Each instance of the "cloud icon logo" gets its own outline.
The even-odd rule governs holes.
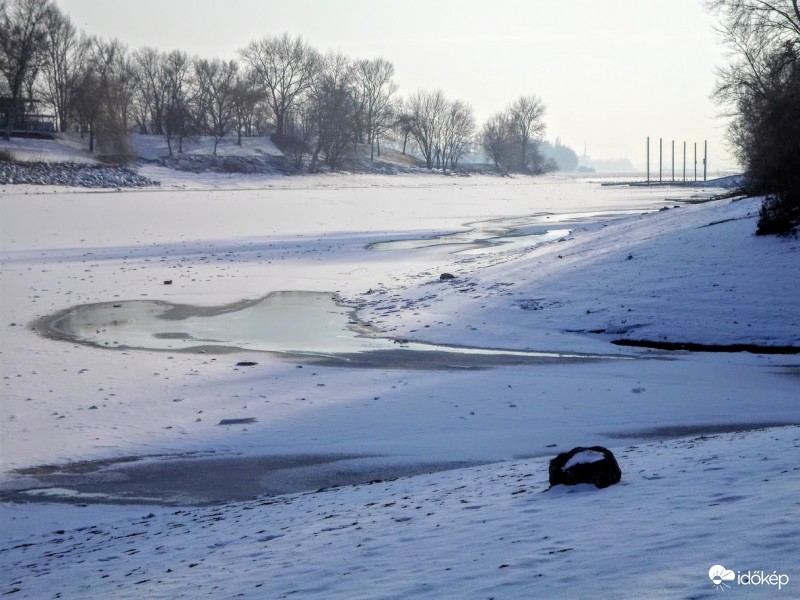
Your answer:
[[[726,569],[721,565],[714,565],[709,570],[709,577],[714,585],[719,588],[726,587],[731,587],[723,582],[732,581],[735,579],[735,573],[731,570]]]

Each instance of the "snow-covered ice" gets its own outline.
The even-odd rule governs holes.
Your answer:
[[[726,200],[690,205],[675,201],[702,191],[607,187],[566,177],[525,178],[347,175],[248,177],[174,174],[155,166],[142,173],[165,181],[162,190],[97,193],[7,186],[0,191],[2,226],[2,489],[9,493],[42,484],[12,471],[47,465],[147,456],[152,464],[184,457],[331,457],[343,460],[262,474],[276,486],[336,482],[336,469],[351,474],[469,463],[475,466],[384,482],[204,507],[188,496],[183,507],[5,503],[1,509],[4,591],[19,597],[285,597],[354,598],[471,597],[712,597],[709,567],[788,573],[791,582],[780,592],[767,585],[744,590],[755,598],[798,595],[798,392],[798,355],[669,352],[614,346],[609,341],[620,339],[800,347],[800,267],[798,238],[755,238],[758,199]],[[223,306],[284,291],[328,292],[356,311],[360,320],[396,340],[470,347],[611,355],[486,368],[414,369],[385,361],[366,370],[250,351],[227,354],[107,349],[41,337],[27,326],[37,319],[80,304],[145,300],[200,307]],[[622,483],[602,491],[586,486],[546,489],[548,458],[576,445],[612,448],[624,473]],[[380,249],[374,244],[463,233],[495,228],[506,245],[423,244]],[[521,236],[564,229],[538,246]],[[615,218],[574,220],[576,214],[612,212]],[[123,473],[111,464],[100,476]]]

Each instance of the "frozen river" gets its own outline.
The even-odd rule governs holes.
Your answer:
[[[636,219],[647,212],[672,219],[681,198],[715,191],[609,187],[568,179],[332,177],[278,180],[271,188],[255,190],[193,189],[112,193],[5,191],[3,198],[3,464],[5,488],[58,487],[60,469],[39,467],[84,461],[86,473],[113,473],[81,480],[81,494],[90,494],[117,477],[123,497],[132,457],[149,457],[154,469],[183,460],[246,460],[247,494],[318,486],[522,456],[540,456],[574,445],[634,443],[649,436],[747,428],[755,424],[797,422],[797,361],[746,354],[671,354],[618,348],[592,330],[626,335],[655,326],[649,307],[661,302],[663,316],[687,321],[673,306],[684,298],[660,295],[658,283],[676,275],[660,262],[644,265],[652,232],[637,237]],[[153,501],[203,500],[206,496],[187,483],[187,489],[135,491]],[[30,329],[57,315],[56,338],[40,336]],[[349,361],[366,350],[377,359],[348,365],[322,358],[334,355]],[[613,269],[634,268],[629,290],[609,287],[624,276]],[[679,290],[686,297],[700,293],[691,282]],[[674,253],[674,262],[683,267],[690,260]],[[25,468],[26,478],[7,474]],[[218,318],[210,332],[207,316]]]

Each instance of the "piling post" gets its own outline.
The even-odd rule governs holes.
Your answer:
[[[704,148],[703,169],[703,182],[707,181],[707,140],[704,140]]]
[[[683,182],[686,182],[686,141],[683,141]]]

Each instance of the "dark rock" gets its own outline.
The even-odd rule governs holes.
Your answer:
[[[165,285],[170,285],[174,282],[171,280],[164,280],[163,283]]]
[[[550,461],[549,470],[549,479],[551,487],[558,484],[573,485],[581,483],[592,483],[601,489],[617,483],[621,480],[621,470],[612,452],[601,446],[593,447],[577,447],[567,452],[560,454]]]
[[[252,417],[245,418],[239,418],[223,419],[219,421],[218,425],[231,425],[250,424],[256,422],[256,418]]]
[[[451,280],[456,278],[454,274],[448,273],[442,273],[439,278],[441,280]]]
[[[236,366],[246,367],[249,366],[255,366],[259,363],[252,361],[241,361],[236,363]]]

